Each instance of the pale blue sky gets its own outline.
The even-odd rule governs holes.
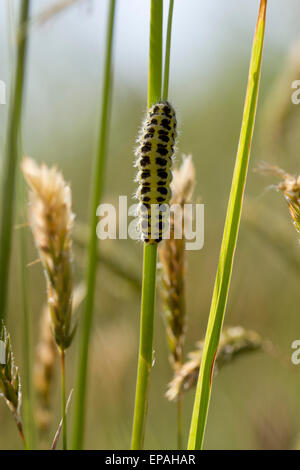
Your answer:
[[[172,58],[172,75],[177,80],[187,82],[189,77],[196,69],[201,71],[201,78],[207,78],[211,72],[217,72],[220,59],[230,51],[237,55],[248,51],[254,28],[258,8],[259,0],[175,0]],[[32,32],[31,53],[32,60],[37,61],[37,67],[48,70],[47,63],[53,67],[52,73],[56,74],[55,65],[62,66],[78,67],[82,64],[88,73],[96,73],[103,50],[106,14],[108,0],[83,0],[42,27],[35,27]],[[118,0],[115,59],[117,77],[138,83],[147,77],[148,38],[149,32],[149,10],[150,0]],[[280,52],[284,52],[290,42],[300,34],[300,0],[269,0],[266,48],[275,48]],[[3,28],[7,18],[6,4],[15,0],[0,0],[0,57],[6,56],[5,28]],[[32,0],[34,13],[58,0]],[[165,6],[167,14],[168,2],[165,0]]]

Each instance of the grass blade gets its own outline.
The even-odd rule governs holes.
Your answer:
[[[156,280],[157,250],[157,244],[144,244],[142,299],[141,311],[140,342],[137,379],[134,415],[131,448],[134,450],[139,450],[143,448],[146,421],[149,381],[153,358],[153,333],[155,306]],[[163,23],[163,0],[151,0],[150,36],[149,71],[148,100],[148,108],[161,99],[162,77],[162,45]]]
[[[89,343],[92,323],[94,300],[97,265],[97,236],[96,232],[97,220],[96,211],[101,199],[103,191],[105,163],[107,151],[108,134],[110,117],[110,99],[112,88],[112,59],[116,4],[116,0],[110,0],[108,16],[108,24],[106,44],[105,72],[102,96],[101,123],[97,157],[93,171],[93,186],[91,195],[90,230],[90,237],[88,250],[87,287],[87,294],[85,304],[80,348],[79,355],[79,364],[77,384],[75,396],[75,415],[73,441],[73,445],[74,449],[81,449],[83,445],[84,433],[84,425],[86,394],[87,370]]]
[[[13,83],[11,91],[7,132],[4,162],[2,189],[2,208],[1,212],[2,222],[0,236],[0,319],[4,319],[6,315],[7,300],[10,258],[12,242],[14,215],[14,209],[16,178],[16,172],[20,151],[20,135],[24,87],[26,67],[27,43],[27,34],[19,34],[22,29],[23,25],[28,23],[30,4],[30,0],[22,0],[20,9],[18,41],[17,50],[16,69],[13,78]]]
[[[25,193],[25,187],[23,177],[19,171],[17,180],[18,212],[18,225],[23,228],[18,230],[19,278],[22,318],[22,339],[23,361],[23,395],[22,400],[23,404],[24,428],[24,434],[27,436],[28,449],[35,449],[36,439],[34,421],[34,397],[32,375],[32,336],[31,331],[32,321],[29,294],[30,290],[29,280],[27,252],[27,230],[24,230],[27,220],[26,214],[27,208],[27,201]],[[13,67],[16,59],[16,52],[14,47],[15,41],[15,6],[7,0],[7,20],[9,25],[8,32],[10,67],[10,72],[13,76],[14,71]],[[22,141],[20,147],[20,153],[22,154]],[[22,140],[22,136],[20,131],[21,139]]]
[[[249,73],[249,77],[240,137],[226,219],[224,232],[215,284],[205,340],[194,405],[188,445],[188,449],[193,450],[202,448],[211,390],[212,373],[224,317],[232,269],[233,261],[237,240],[239,227],[251,145],[254,127],[258,95],[264,37],[267,0],[261,0],[257,24],[254,39]]]

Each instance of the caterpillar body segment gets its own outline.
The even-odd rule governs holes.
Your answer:
[[[168,205],[171,198],[171,191],[170,186],[172,179],[172,174],[171,170],[176,138],[177,134],[176,129],[177,125],[175,112],[172,106],[166,101],[162,101],[152,106],[148,113],[147,118],[143,126],[142,131],[138,140],[138,147],[136,152],[137,160],[136,165],[138,169],[137,179],[139,186],[136,195],[139,201],[138,211],[139,221],[139,227],[142,239],[147,243],[157,243],[162,240],[163,233],[166,227],[166,217],[168,214]]]

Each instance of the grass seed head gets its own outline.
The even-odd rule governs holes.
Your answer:
[[[24,158],[22,168],[25,178],[31,189],[30,196],[30,209],[29,218],[34,238],[45,273],[47,282],[48,304],[50,309],[55,340],[58,346],[63,350],[69,347],[72,341],[76,328],[72,323],[72,288],[73,284],[72,271],[72,250],[71,232],[73,225],[74,216],[71,209],[71,191],[69,186],[64,180],[63,176],[55,167],[49,168],[44,164],[38,166],[32,159]]]
[[[3,322],[0,329],[0,340],[4,344],[5,350],[5,364],[0,364],[0,386],[1,394],[12,413],[16,421],[18,426],[20,427],[22,422],[20,408],[21,410],[21,404],[22,398],[20,378],[19,374],[18,369],[15,365],[14,358],[11,345],[10,337]]]
[[[185,320],[186,316],[185,305],[185,277],[186,273],[185,258],[185,238],[175,239],[174,234],[176,221],[172,212],[170,215],[170,238],[163,241],[159,247],[159,257],[161,269],[161,293],[164,304],[164,311],[166,323],[167,337],[170,353],[170,361],[175,369],[182,363],[183,348],[185,332]],[[183,156],[183,163],[179,169],[174,170],[172,186],[172,195],[171,204],[179,204],[183,210],[184,204],[191,202],[195,183],[195,173],[192,156]]]
[[[191,203],[196,182],[195,177],[195,169],[192,157],[192,155],[182,155],[182,163],[180,167],[174,169],[173,174],[173,180],[171,184],[172,191],[172,195],[171,204],[182,204],[180,205]]]
[[[258,350],[263,349],[265,343],[262,339],[256,332],[245,329],[241,327],[231,327],[224,330],[221,334],[215,365],[215,372],[220,371],[225,365],[230,363],[235,359],[245,353]],[[188,361],[184,364],[176,371],[173,379],[169,384],[166,396],[170,401],[176,400],[180,392],[190,390],[196,383],[199,372],[200,365],[204,344],[204,340],[197,343],[197,350],[190,352],[188,356]]]
[[[261,162],[257,170],[258,172],[269,175],[273,175],[281,179],[281,182],[275,186],[277,190],[281,192],[288,204],[289,210],[296,230],[300,235],[300,176],[295,176],[288,173],[276,166],[271,165],[265,162]]]

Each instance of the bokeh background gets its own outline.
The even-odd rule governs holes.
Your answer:
[[[300,446],[300,366],[293,366],[290,360],[292,342],[300,337],[299,284],[299,245],[283,198],[273,190],[264,189],[275,181],[259,175],[253,171],[261,159],[277,164],[292,173],[299,173],[299,140],[300,108],[291,104],[291,82],[300,78],[300,7],[298,0],[271,0],[268,6],[267,23],[258,112],[246,193],[246,198],[225,321],[226,325],[240,325],[254,330],[272,342],[279,353],[275,356],[259,353],[250,354],[231,364],[215,378],[204,447],[208,449],[286,449]],[[240,129],[251,47],[259,1],[247,0],[175,0],[170,79],[170,100],[178,110],[180,134],[176,161],[180,162],[182,153],[192,153],[197,173],[196,195],[205,205],[205,246],[200,252],[188,252],[186,353],[204,336],[208,315]],[[24,152],[37,160],[57,165],[71,184],[77,228],[88,222],[88,199],[91,181],[91,168],[99,125],[100,90],[102,85],[106,22],[108,0],[83,0],[43,24],[31,25],[23,134]],[[86,449],[124,449],[129,448],[134,399],[138,343],[140,294],[135,285],[116,275],[103,263],[99,264],[89,370]],[[146,108],[150,0],[118,0],[114,62],[114,85],[112,119],[108,152],[104,202],[117,202],[119,194],[131,196],[135,192],[133,154],[137,133]],[[171,449],[175,447],[176,409],[164,396],[168,382],[171,378],[161,304],[158,299],[155,323],[155,363],[152,371],[147,431],[145,445],[148,449]],[[0,79],[5,81],[9,92],[11,63],[14,46],[12,35],[18,2],[0,0]],[[17,363],[22,371],[18,261],[18,245],[15,241],[11,270],[8,329],[11,333]],[[102,241],[101,250],[106,256],[112,256],[141,280],[142,245],[133,241]],[[39,321],[45,298],[45,284],[40,264],[28,268],[33,325],[33,338],[36,345],[39,337]],[[0,449],[20,448],[14,424],[4,403],[0,403]],[[54,434],[60,417],[59,378],[57,376],[52,398],[53,416],[49,442]],[[79,283],[84,277],[85,258],[83,248],[74,243],[75,276]],[[77,340],[68,352],[68,389],[74,386],[77,345]],[[184,398],[185,435],[187,439],[194,394],[191,390]],[[0,105],[0,152],[4,149],[7,106]],[[32,16],[37,15],[55,1],[32,0]],[[34,261],[37,256],[31,241],[28,261]]]

